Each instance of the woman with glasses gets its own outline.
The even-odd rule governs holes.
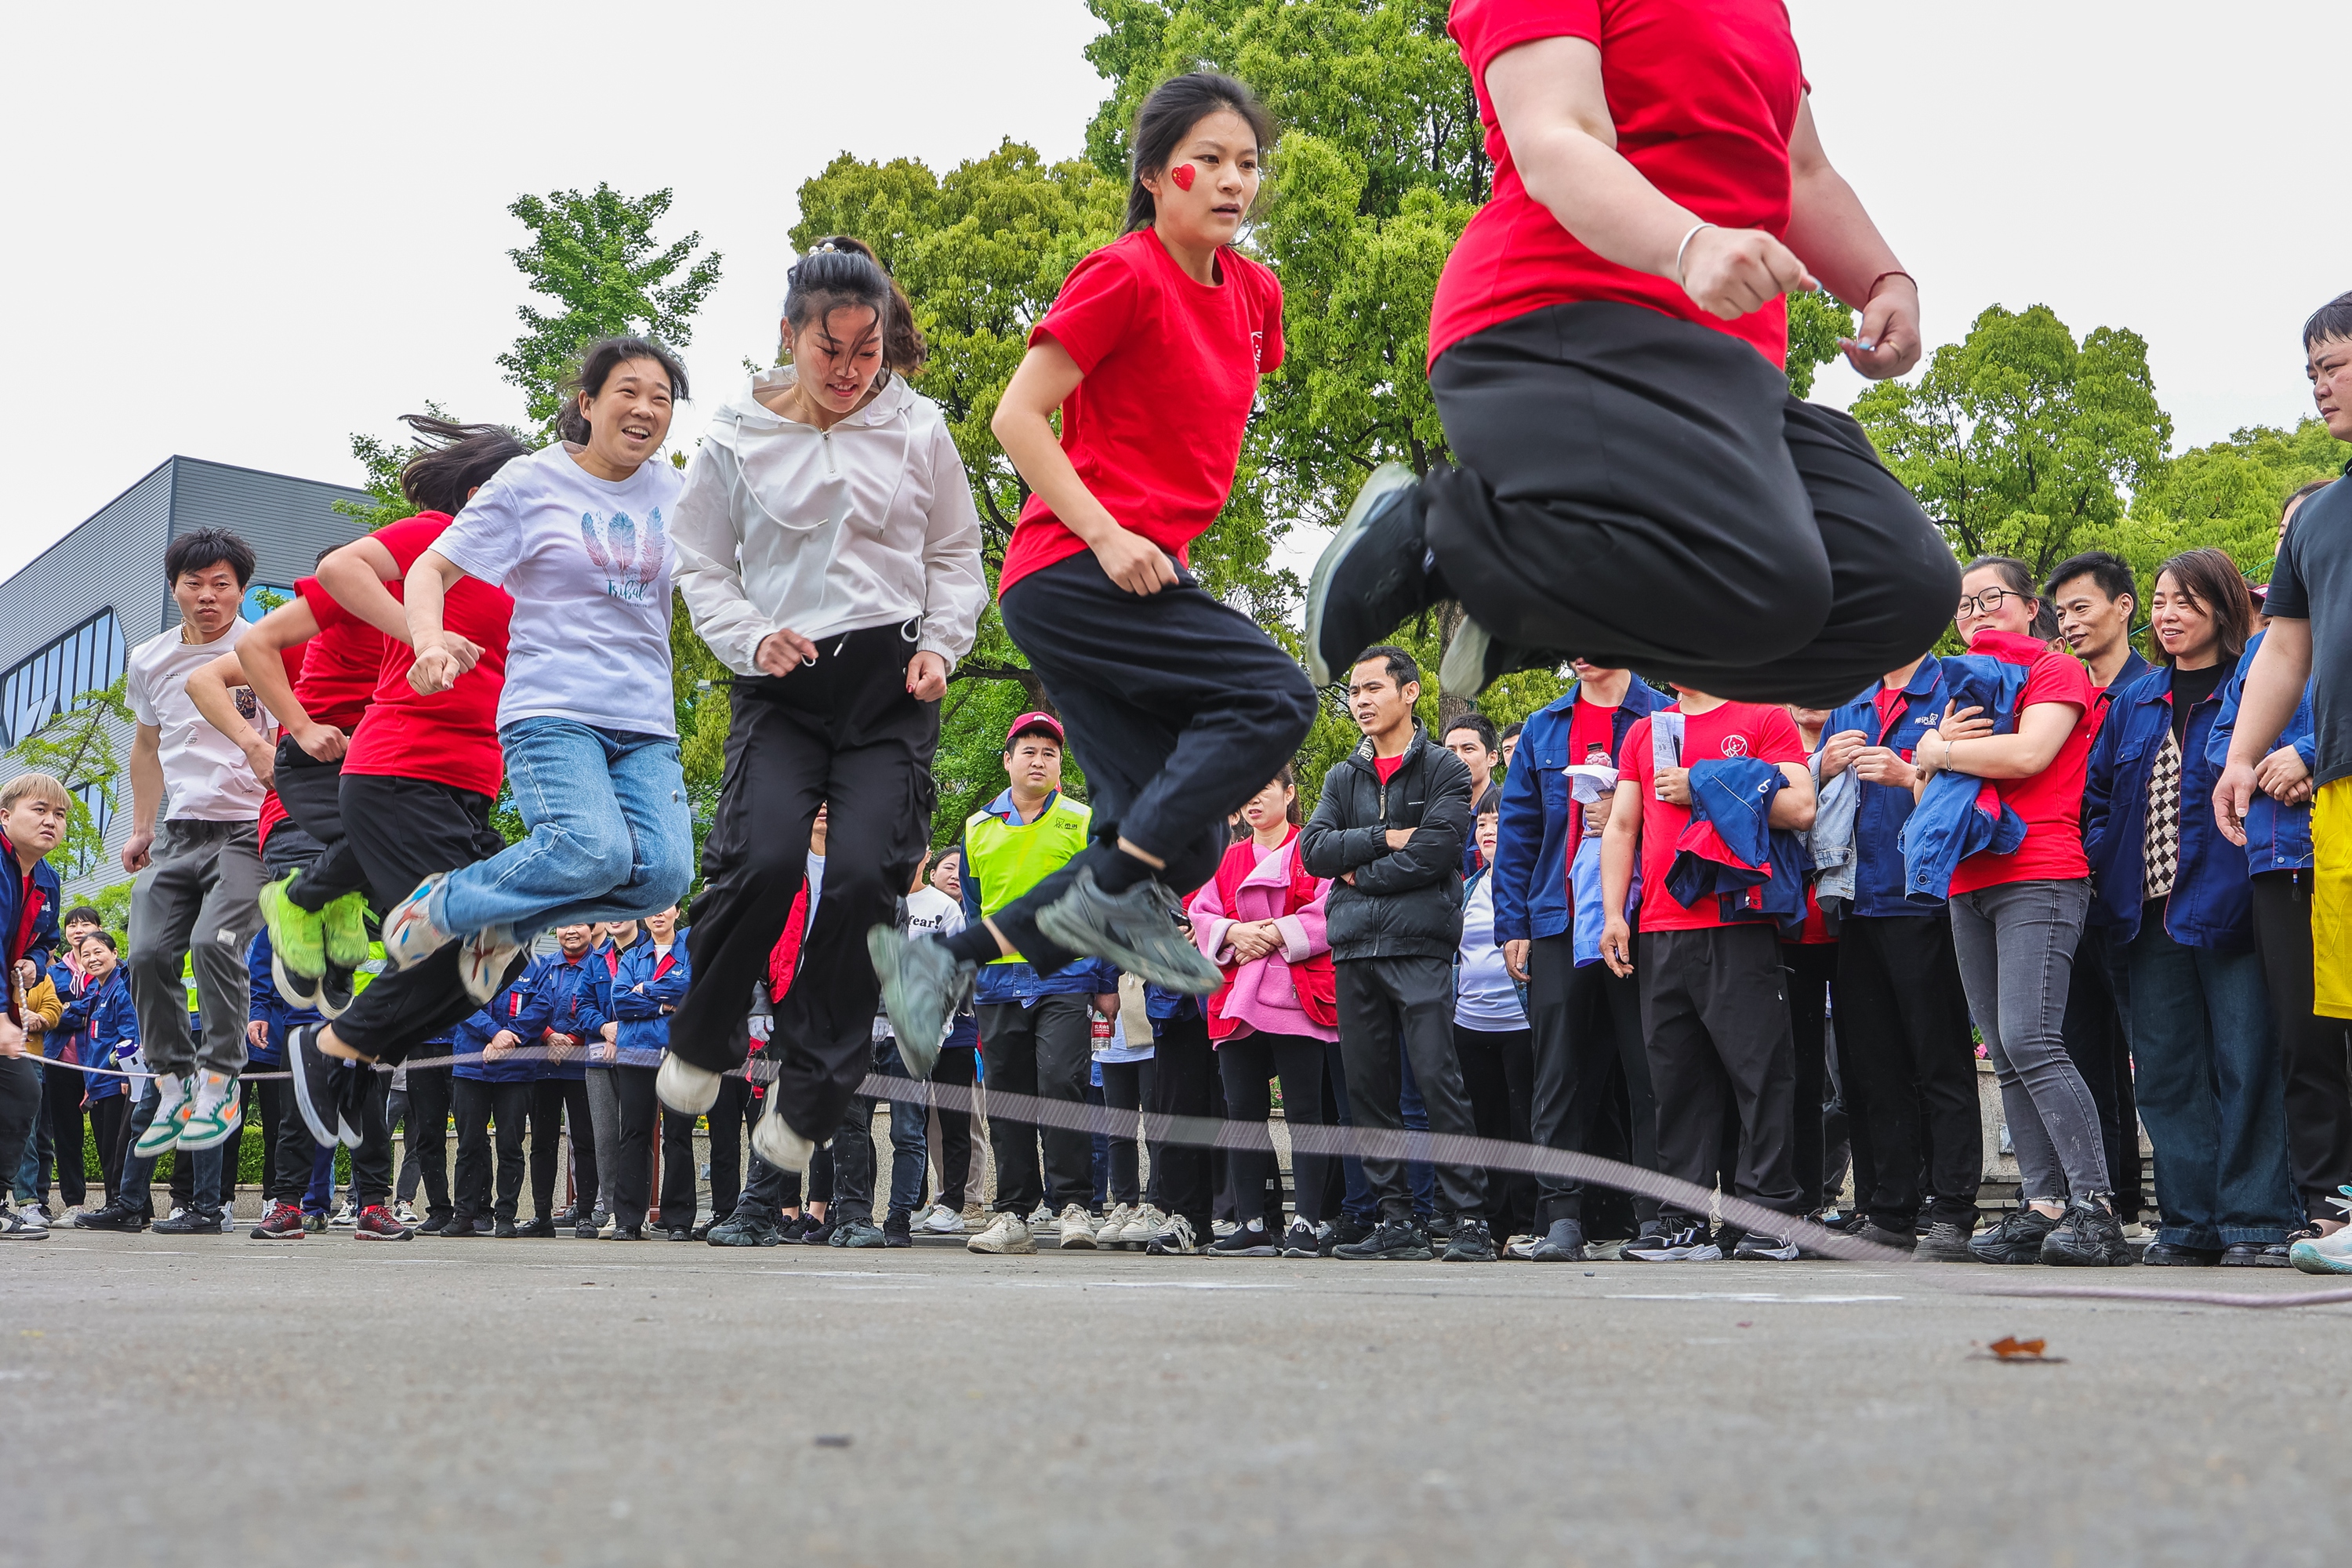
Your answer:
[[[2021,1173],[2020,1208],[1970,1241],[1973,1256],[1984,1262],[2110,1266],[2132,1260],[2114,1209],[2096,1106],[2061,1040],[2074,956],[2092,897],[2080,822],[2087,759],[2097,726],[2092,683],[2082,663],[2051,648],[2034,634],[2042,605],[2024,563],[2008,556],[1981,556],[1966,566],[1955,624],[1972,658],[1997,659],[2026,668],[2009,725],[1976,706],[1951,712],[1919,742],[1913,759],[1921,783],[1946,768],[1989,781],[2027,829],[2011,853],[1980,852],[1960,862],[1948,886],[1953,940],[1968,1002],[1995,1068]]]

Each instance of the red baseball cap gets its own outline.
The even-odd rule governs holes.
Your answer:
[[[1058,743],[1066,747],[1066,738],[1061,722],[1052,714],[1043,711],[1030,711],[1013,721],[1008,731],[1004,748],[1009,751],[1014,742],[1024,732],[1035,730],[1048,731]]]

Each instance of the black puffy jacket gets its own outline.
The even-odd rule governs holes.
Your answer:
[[[1459,756],[1432,742],[1419,721],[1397,772],[1384,786],[1375,770],[1370,739],[1327,773],[1318,806],[1300,835],[1300,854],[1310,875],[1335,879],[1327,903],[1327,934],[1335,961],[1399,955],[1453,958],[1460,943],[1463,847],[1470,830],[1471,773]],[[1390,850],[1384,835],[1391,827],[1414,830],[1404,847]],[[1335,880],[1351,871],[1354,884]]]

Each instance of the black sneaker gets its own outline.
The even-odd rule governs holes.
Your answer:
[[[840,1223],[837,1219],[830,1217],[824,1220],[813,1222],[800,1238],[803,1245],[814,1246],[830,1246]]]
[[[2007,1213],[1993,1226],[1977,1233],[1969,1242],[1970,1252],[1977,1261],[1990,1264],[2029,1264],[2041,1262],[2042,1244],[2059,1224],[2059,1218],[2046,1215],[2026,1204]]]
[[[155,1234],[161,1236],[221,1235],[221,1216],[218,1210],[190,1206],[156,1224],[153,1228]]]
[[[2107,1207],[2093,1200],[2079,1197],[2071,1202],[2063,1218],[2043,1240],[2039,1261],[2056,1266],[2116,1267],[2133,1263],[2133,1252],[2123,1236],[2120,1221]]]
[[[320,1025],[301,1026],[287,1033],[286,1058],[298,1110],[314,1142],[323,1148],[340,1143],[357,1149],[361,1138],[343,1114],[350,1062],[325,1055],[317,1048],[316,1039]]]
[[[2223,1251],[2219,1260],[2221,1266],[2231,1267],[2282,1268],[2293,1267],[2289,1253],[2289,1243],[2283,1241],[2270,1244],[2245,1242],[2231,1244]]]
[[[1975,1261],[1970,1247],[1970,1229],[1958,1221],[1933,1221],[1926,1235],[1917,1238],[1914,1253],[1916,1261],[1962,1263]]]
[[[911,1226],[910,1217],[907,1211],[893,1209],[887,1214],[882,1231],[885,1247],[892,1248],[911,1247]]]
[[[554,1238],[558,1233],[557,1221],[551,1216],[541,1216],[530,1222],[517,1225],[515,1231],[516,1236],[528,1238]]]
[[[689,1225],[686,1226],[669,1226],[665,1228],[663,1234],[666,1239],[672,1242],[690,1243],[694,1240],[693,1230]]]
[[[1579,1220],[1566,1218],[1554,1221],[1528,1255],[1531,1260],[1541,1262],[1580,1262],[1588,1259],[1586,1240]]]
[[[1415,471],[1400,462],[1378,468],[1367,479],[1312,571],[1306,601],[1306,652],[1309,678],[1320,688],[1344,680],[1354,658],[1366,648],[1383,642],[1399,626],[1447,597],[1447,590],[1433,565],[1425,537],[1423,499]]]
[[[573,1228],[573,1237],[577,1239],[593,1240],[599,1238],[602,1233],[602,1226],[593,1214],[581,1219]]]
[[[583,1217],[575,1206],[561,1209],[549,1217],[551,1223],[556,1229],[569,1229],[576,1226]]]
[[[1371,1235],[1375,1226],[1357,1218],[1344,1215],[1327,1224],[1319,1234],[1318,1257],[1329,1258],[1336,1256],[1339,1247],[1360,1244]]]
[[[1621,1259],[1648,1262],[1696,1262],[1721,1260],[1723,1254],[1705,1222],[1692,1221],[1670,1230],[1662,1226],[1657,1235],[1643,1237],[1624,1245],[1620,1253]]]
[[[822,1223],[804,1212],[782,1219],[779,1223],[779,1241],[784,1244],[801,1244],[810,1231],[819,1228]]]
[[[110,1201],[98,1209],[84,1211],[76,1217],[73,1228],[98,1231],[136,1233],[147,1229],[148,1220],[141,1211],[117,1200]]]
[[[1741,1235],[1731,1255],[1736,1261],[1795,1261],[1804,1254],[1794,1239],[1752,1231],[1747,1231]]]
[[[1913,1252],[1918,1244],[1918,1239],[1908,1224],[1897,1229],[1883,1226],[1869,1219],[1865,1218],[1843,1233],[1852,1238],[1906,1252]]]
[[[1337,1246],[1334,1256],[1349,1260],[1429,1260],[1434,1256],[1427,1237],[1408,1218],[1386,1217],[1360,1242]]]
[[[1166,990],[1198,995],[1214,992],[1223,982],[1222,975],[1179,923],[1183,908],[1173,893],[1156,879],[1146,877],[1115,896],[1102,891],[1090,868],[1081,867],[1066,892],[1035,913],[1036,927],[1048,939],[1070,952],[1104,960]]]
[[[1332,1229],[1328,1222],[1319,1226],[1310,1226],[1302,1218],[1294,1218],[1294,1222],[1284,1237],[1280,1250],[1283,1258],[1297,1259],[1313,1258],[1320,1256],[1325,1236]]]
[[[712,1226],[704,1237],[706,1244],[714,1247],[773,1247],[785,1238],[777,1226],[761,1216],[747,1213],[738,1213]]]
[[[835,1226],[829,1226],[827,1244],[833,1247],[857,1249],[880,1248],[887,1245],[884,1234],[866,1215],[854,1215]]]
[[[1206,1249],[1209,1256],[1222,1258],[1252,1257],[1274,1257],[1279,1254],[1280,1247],[1261,1222],[1241,1226],[1219,1238]]]
[[[906,1070],[919,1079],[929,1080],[951,1018],[971,992],[978,966],[952,955],[941,942],[929,936],[910,937],[891,925],[877,924],[867,931],[867,953],[880,984],[880,1001],[891,1025]]]
[[[1451,1240],[1461,1222],[1460,1216],[1448,1213],[1437,1213],[1426,1216],[1415,1215],[1415,1222],[1433,1241]]]
[[[1495,1262],[1498,1258],[1489,1225],[1485,1220],[1465,1216],[1457,1221],[1451,1237],[1442,1255],[1442,1260],[1448,1262]]]
[[[610,1240],[638,1242],[646,1239],[644,1225],[624,1226],[616,1225]]]
[[[2224,1261],[2222,1251],[2219,1249],[2199,1248],[2168,1243],[2159,1240],[2149,1244],[2141,1253],[2141,1263],[2155,1267],[2214,1267]]]

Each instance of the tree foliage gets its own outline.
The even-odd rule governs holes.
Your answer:
[[[2336,477],[2352,456],[2352,446],[2334,439],[2316,416],[2305,416],[2292,432],[2271,426],[2241,427],[2226,439],[2186,451],[2163,464],[2132,500],[2127,514],[2111,526],[2085,531],[2081,547],[2112,549],[2130,563],[2143,587],[2143,603],[2158,564],[2171,554],[2210,545],[2226,550],[2252,580],[2267,582],[2274,555],[2277,521],[2285,499],[2306,481]]]
[[[127,673],[108,687],[81,692],[70,707],[19,742],[13,753],[16,767],[52,775],[72,797],[67,832],[54,854],[58,869],[67,879],[87,876],[104,859],[105,847],[99,814],[92,809],[93,796],[110,814],[117,805],[115,784],[121,769],[113,734],[119,729],[129,730],[135,722],[127,700]]]

